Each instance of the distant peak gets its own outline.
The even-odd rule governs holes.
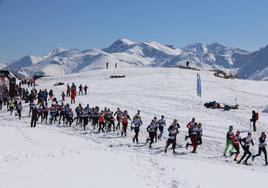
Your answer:
[[[208,46],[216,48],[217,47],[227,48],[226,47],[226,46],[217,42],[213,42],[213,43],[208,44]]]
[[[224,46],[223,45],[217,42],[213,42],[211,43],[209,44],[211,45],[220,46]]]
[[[196,43],[192,43],[186,46],[185,48],[189,48],[202,47],[203,45],[203,43],[199,42],[194,42]]]
[[[69,49],[65,49],[63,48],[59,47],[54,49],[53,50],[51,53],[51,55],[54,55],[60,53],[64,51],[67,51]]]
[[[129,45],[135,44],[136,43],[126,38],[122,38],[118,39],[115,43],[117,42],[120,43],[118,42],[123,43]]]
[[[128,39],[124,38],[121,38],[117,40],[113,43],[107,48],[105,48],[102,50],[109,53],[120,52],[121,52],[127,49],[133,45],[136,44],[136,43]]]

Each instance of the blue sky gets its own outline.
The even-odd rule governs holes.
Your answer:
[[[0,61],[19,58],[27,54],[36,55],[40,55],[45,54],[57,47],[86,49],[91,48],[102,48],[107,46],[119,38],[127,38],[136,41],[154,40],[164,44],[172,44],[178,47],[182,47],[193,42],[203,42],[205,43],[216,42],[222,43],[228,46],[237,47],[249,50],[255,50],[268,44],[268,1],[264,0],[150,0],[0,0]]]

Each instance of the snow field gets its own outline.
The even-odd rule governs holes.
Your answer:
[[[84,84],[89,85],[89,94],[85,96],[77,96],[77,103],[93,106],[108,107],[115,111],[117,107],[128,111],[132,117],[140,109],[144,125],[141,127],[140,138],[141,145],[134,145],[131,138],[135,134],[128,130],[127,138],[121,138],[117,132],[96,134],[89,125],[84,132],[80,126],[67,127],[63,125],[46,125],[38,124],[36,128],[29,128],[28,107],[24,105],[23,117],[21,121],[4,111],[0,111],[0,135],[2,142],[0,142],[0,187],[102,187],[166,187],[194,188],[235,187],[265,187],[265,180],[268,170],[267,166],[263,166],[264,162],[263,156],[255,160],[252,166],[237,165],[229,158],[222,158],[225,141],[225,135],[229,125],[234,125],[235,130],[248,130],[251,110],[263,109],[268,102],[268,83],[260,81],[232,80],[225,80],[217,78],[208,72],[200,72],[202,81],[202,100],[196,96],[196,72],[194,71],[165,68],[125,68],[114,70],[99,70],[63,76],[44,78],[38,82],[38,89],[53,88],[55,95],[59,98],[61,91],[65,90],[66,86],[52,86],[57,82]],[[155,115],[159,118],[163,113],[166,117],[168,126],[176,117],[181,126],[180,133],[177,139],[177,155],[173,155],[169,149],[166,155],[163,151],[165,139],[161,140],[154,144],[152,149],[142,145],[147,138],[146,127]],[[203,145],[199,146],[197,154],[193,154],[186,150],[184,138],[187,132],[186,125],[193,117],[203,124]],[[234,104],[236,98],[240,106],[239,110],[226,112],[219,110],[206,109],[202,103],[214,100],[223,103]],[[257,139],[261,131],[267,131],[268,114],[260,113],[260,119],[258,125],[258,132],[253,136],[256,144],[253,148],[253,153],[257,152]],[[122,79],[109,79],[112,74],[127,75]],[[164,137],[168,136],[166,131]]]

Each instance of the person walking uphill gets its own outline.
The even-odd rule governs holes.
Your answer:
[[[259,114],[255,111],[253,109],[252,114],[252,118],[250,120],[250,124],[252,121],[253,127],[253,131],[256,132],[256,123],[259,118]]]
[[[31,123],[31,127],[36,127],[36,124],[38,116],[38,111],[36,106],[34,106],[32,110]]]
[[[266,146],[267,145],[266,142],[266,136],[265,132],[262,132],[260,138],[259,136],[259,141],[258,154],[252,156],[252,157],[253,162],[254,160],[257,156],[260,156],[263,151],[265,158],[265,165],[268,165],[267,157],[267,153]]]
[[[76,92],[76,90],[71,90],[71,104],[75,104]]]
[[[16,106],[17,115],[19,116],[19,119],[21,119],[21,113],[23,108],[22,105],[21,100]]]

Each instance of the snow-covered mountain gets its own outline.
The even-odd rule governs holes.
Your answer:
[[[244,50],[229,48],[222,45],[218,43],[207,44],[207,45],[200,43],[194,43],[182,48],[182,53],[178,56],[177,56],[170,61],[163,65],[166,66],[172,66],[181,64],[185,64],[186,60],[190,61],[195,67],[203,69],[232,69],[239,68],[240,66],[236,61],[234,57],[238,55],[242,55],[250,53]]]
[[[266,47],[262,48],[259,50],[247,55],[245,59],[245,63],[244,64],[238,72],[238,76],[241,78],[245,79],[260,80],[268,80],[268,44]]]
[[[7,66],[8,65],[8,61],[0,60],[0,69],[1,69]]]
[[[109,66],[112,67],[117,63],[119,67],[133,67],[137,66],[146,67],[173,67],[181,64],[185,65],[186,60],[190,62],[190,66],[205,70],[216,69],[221,69],[233,71],[237,71],[239,77],[245,79],[267,80],[268,74],[268,65],[266,61],[268,54],[268,47],[263,48],[258,51],[250,53],[248,51],[236,48],[230,48],[218,43],[205,44],[199,43],[194,43],[182,48],[177,48],[171,45],[164,45],[154,41],[136,42],[126,39],[119,39],[107,48],[101,49],[90,49],[86,50],[58,48],[44,56],[30,56],[28,55],[10,63],[7,67],[12,70],[18,71],[30,74],[42,73],[48,75],[62,75],[81,72],[94,69],[104,69],[106,62],[109,62]]]

